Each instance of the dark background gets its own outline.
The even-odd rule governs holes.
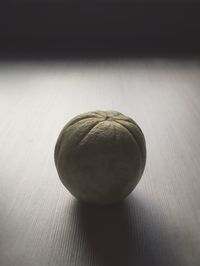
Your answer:
[[[94,1],[90,0],[84,1],[45,0],[13,1],[9,1],[1,1],[0,6],[0,47],[3,54],[7,51],[27,52],[34,51],[45,53],[49,52],[74,54],[85,53],[90,54],[103,52],[108,54],[119,53],[142,53],[184,53],[199,52],[200,42],[200,1],[168,1],[164,0],[160,1],[151,0],[145,1],[133,0],[126,1],[112,0]]]

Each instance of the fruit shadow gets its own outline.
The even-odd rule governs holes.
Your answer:
[[[170,230],[168,225],[161,221],[160,220],[160,216],[156,217],[155,213],[149,206],[149,204],[142,201],[135,197],[131,197],[116,205],[105,207],[96,207],[76,202],[71,206],[76,218],[76,222],[72,224],[76,226],[78,238],[82,240],[82,250],[79,250],[80,258],[87,257],[88,261],[84,263],[82,259],[82,265],[118,266],[130,266],[134,265],[141,266],[145,265],[162,266],[167,265],[176,266],[181,265],[180,259],[174,252],[172,240],[168,234]],[[82,252],[86,253],[81,256]]]

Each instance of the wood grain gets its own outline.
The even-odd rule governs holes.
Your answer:
[[[149,265],[156,266],[198,266],[200,262],[200,157],[200,59],[160,59],[153,59],[79,60],[47,61],[5,61],[0,63],[0,266],[64,266],[88,266],[115,266]],[[54,164],[53,155],[55,142],[62,127],[72,117],[80,113],[99,109],[114,109],[134,118],[141,127],[145,135],[147,144],[147,163],[144,175],[134,192],[121,204],[107,208],[94,208],[80,204],[68,193],[59,180]]]

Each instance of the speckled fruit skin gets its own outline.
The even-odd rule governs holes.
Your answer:
[[[115,203],[125,198],[135,187],[138,183],[143,173],[146,161],[146,147],[144,135],[139,127],[134,120],[116,111],[95,111],[82,114],[77,116],[68,122],[61,132],[56,143],[54,155],[55,163],[60,179],[66,188],[80,201],[102,205]]]

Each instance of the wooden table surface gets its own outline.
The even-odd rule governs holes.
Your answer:
[[[151,265],[156,266],[200,266],[200,60],[196,58],[144,58],[120,59],[86,60],[48,60],[44,61],[12,60],[0,62],[0,266],[9,266],[135,266]],[[53,155],[56,139],[63,125],[74,116],[80,113],[98,109],[119,111],[134,118],[142,128],[147,141],[147,163],[143,177],[134,191],[125,201],[118,205],[106,208],[95,208],[80,204],[68,193],[59,180],[54,163]]]

